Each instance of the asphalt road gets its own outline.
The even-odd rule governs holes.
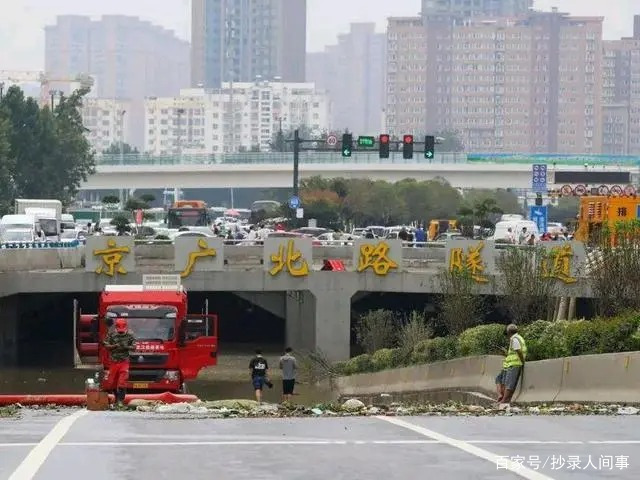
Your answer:
[[[0,419],[0,479],[21,480],[79,480],[234,479],[368,480],[373,479],[528,479],[532,480],[613,478],[630,480],[640,478],[640,417],[617,417],[374,417],[267,419],[197,419],[155,414],[71,411],[57,412],[27,411],[18,419]]]

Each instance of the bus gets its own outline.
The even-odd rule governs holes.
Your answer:
[[[168,211],[167,216],[167,227],[170,229],[178,229],[182,227],[209,227],[211,220],[207,206],[204,201],[196,200],[191,201],[185,200],[177,201]]]
[[[261,200],[253,203],[250,210],[251,210],[250,221],[252,224],[256,224],[266,219],[279,217],[282,216],[282,204],[276,201],[268,200]]]

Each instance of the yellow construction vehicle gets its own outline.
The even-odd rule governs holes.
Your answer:
[[[585,196],[580,198],[580,203],[577,221],[577,228],[574,235],[574,239],[586,243],[599,242],[602,238],[603,229],[608,230],[611,236],[610,240],[612,244],[615,243],[614,228],[618,222],[625,222],[638,221],[640,214],[640,199],[634,195],[630,196]]]
[[[445,233],[449,231],[455,231],[459,230],[458,220],[431,220],[429,225],[428,234],[428,240],[433,241],[439,235]]]

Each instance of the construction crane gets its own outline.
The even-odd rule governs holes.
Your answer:
[[[51,83],[79,83],[82,88],[86,87],[91,88],[94,83],[94,78],[87,74],[80,74],[74,77],[49,78],[45,73],[37,71],[12,71],[0,70],[0,81],[6,81],[10,84],[20,85],[26,83],[40,83],[40,104],[43,107],[49,104],[51,93]]]

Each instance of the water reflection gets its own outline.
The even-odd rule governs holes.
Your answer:
[[[13,368],[0,368],[0,394],[76,394],[83,393],[85,380],[93,375],[95,371],[90,369],[57,368],[53,369]],[[188,391],[205,400],[236,399],[244,398],[250,399],[254,397],[249,375],[248,365],[251,355],[244,353],[235,353],[229,352],[220,356],[218,366],[204,370],[197,380],[188,383]],[[321,391],[314,386],[304,383],[296,385],[295,403],[306,405],[330,401],[332,397],[331,391]],[[272,352],[264,354],[272,370],[271,378],[274,384],[274,389],[265,389],[263,397],[266,402],[280,403],[282,393],[280,373],[277,369],[278,354]]]

